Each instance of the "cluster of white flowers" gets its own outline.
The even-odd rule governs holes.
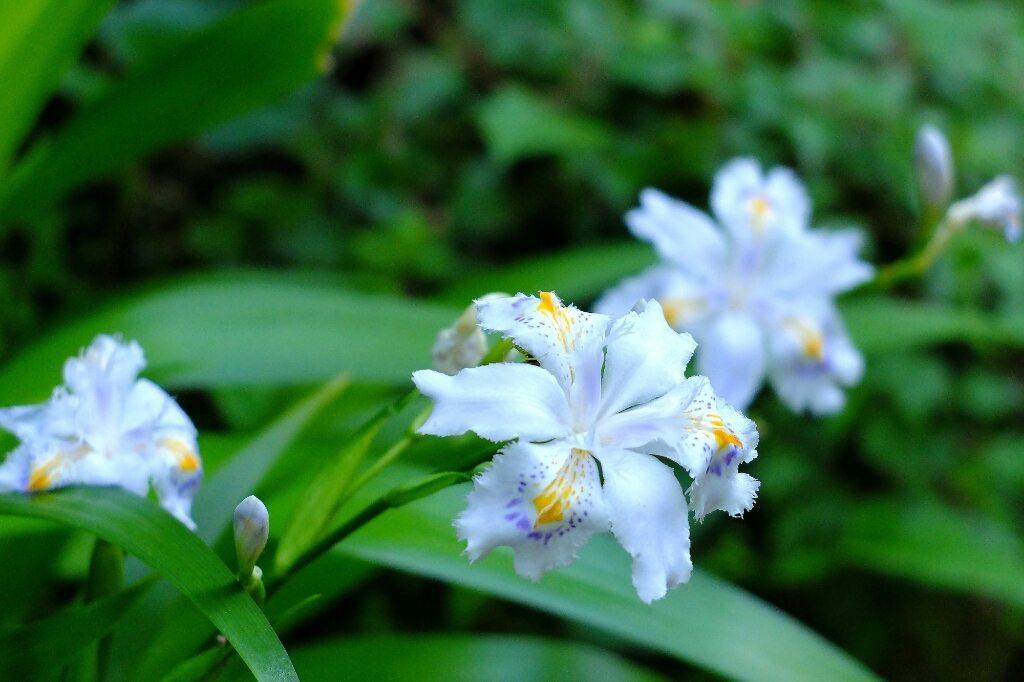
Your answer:
[[[63,368],[64,385],[55,389],[50,400],[38,405],[13,407],[0,410],[0,426],[15,434],[22,442],[0,466],[0,491],[42,491],[73,485],[117,486],[141,496],[148,495],[151,483],[162,505],[191,529],[196,527],[190,516],[192,499],[204,475],[193,424],[173,399],[154,383],[136,377],[145,365],[144,353],[137,342],[124,343],[108,335],[99,335],[80,356],[68,359]]]
[[[710,203],[718,222],[694,207],[651,188],[641,193],[641,206],[627,213],[626,222],[635,236],[653,243],[663,262],[607,292],[594,307],[599,313],[624,314],[641,299],[658,299],[672,328],[692,333],[699,343],[697,370],[708,377],[717,393],[739,409],[747,408],[767,375],[782,401],[794,410],[825,414],[840,411],[846,402],[842,387],[857,384],[863,372],[863,359],[850,340],[834,304],[835,296],[873,278],[873,267],[857,258],[862,236],[854,231],[824,231],[807,229],[812,207],[804,187],[789,169],[775,167],[764,177],[756,160],[743,158],[731,161],[716,175]]]
[[[700,518],[718,508],[736,516],[752,507],[759,483],[737,468],[756,457],[757,433],[754,424],[715,396],[706,377],[685,377],[685,369],[696,345],[690,335],[671,330],[657,301],[639,305],[636,310],[618,318],[565,307],[553,293],[542,293],[539,298],[525,295],[477,302],[481,328],[504,334],[534,360],[523,363],[502,363],[464,369],[453,376],[428,369],[412,375],[419,390],[435,401],[433,412],[419,433],[447,436],[471,431],[494,442],[512,441],[501,450],[491,467],[476,479],[466,510],[455,523],[472,561],[481,558],[498,545],[513,547],[517,573],[537,580],[547,570],[568,565],[591,535],[609,530],[633,557],[633,583],[644,602],[657,599],[690,576],[688,509]],[[671,467],[657,459],[661,456],[682,466],[694,480],[687,501]]]
[[[864,365],[835,308],[834,297],[874,277],[874,268],[859,259],[859,232],[809,230],[811,205],[804,187],[789,169],[773,168],[766,176],[752,159],[735,159],[718,172],[710,199],[717,222],[696,208],[650,188],[641,193],[641,205],[625,218],[634,235],[653,243],[663,262],[605,293],[591,314],[563,304],[552,292],[538,296],[490,294],[475,301],[450,328],[441,331],[431,353],[437,369],[414,372],[416,388],[434,401],[433,411],[418,433],[446,436],[471,432],[504,445],[491,466],[475,479],[467,508],[454,522],[473,562],[500,545],[513,548],[516,572],[534,579],[571,561],[594,533],[610,532],[633,557],[633,583],[641,599],[650,603],[690,577],[689,512],[699,520],[717,509],[737,517],[753,507],[759,482],[738,468],[757,457],[758,430],[738,410],[746,409],[767,377],[784,403],[794,410],[828,415],[843,408],[846,388],[859,381]],[[172,398],[150,381],[137,378],[145,363],[141,346],[100,334],[81,355],[64,363],[64,382],[45,404],[0,409],[0,425],[22,441],[0,466],[0,491],[34,492],[72,485],[118,486],[144,497],[153,487],[162,505],[192,529],[191,502],[203,476],[193,424]],[[938,254],[950,235],[973,221],[1001,229],[1010,241],[1020,237],[1020,201],[1011,179],[999,176],[973,196],[948,206],[941,233],[930,246]],[[947,207],[954,179],[949,145],[937,130],[925,129],[914,148],[924,204],[934,215]],[[248,497],[236,511],[236,544],[247,591],[263,589],[255,563],[266,541],[268,515],[260,500]],[[670,463],[678,465],[693,480],[685,494]],[[699,376],[685,376],[697,337]],[[489,350],[485,329],[511,340]]]

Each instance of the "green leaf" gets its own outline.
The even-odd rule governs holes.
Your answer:
[[[182,41],[158,58],[150,60],[107,89],[103,95],[85,105],[54,139],[36,146],[12,173],[7,191],[0,200],[0,213],[22,218],[52,203],[68,190],[85,181],[118,170],[121,166],[167,145],[196,134],[210,126],[279,99],[322,73],[329,64],[329,52],[345,13],[345,3],[334,0],[266,0],[242,8]]]
[[[521,293],[535,294],[540,290],[556,292],[566,302],[582,302],[596,298],[605,289],[618,283],[621,279],[639,274],[642,270],[656,262],[656,255],[649,245],[633,241],[597,246],[583,247],[560,253],[531,259],[502,268],[490,270],[461,280],[443,293],[442,300],[465,307],[472,300],[490,292],[501,291],[511,294]]]
[[[879,297],[864,297],[845,302],[842,306],[843,317],[856,344],[865,354],[881,354],[898,350],[902,351],[955,341],[959,341],[977,345],[1024,345],[1024,327],[1007,323],[994,316],[972,311],[965,311],[934,303],[918,302]]]
[[[118,332],[143,344],[149,364],[146,374],[167,387],[273,385],[324,382],[344,372],[361,381],[407,384],[412,371],[431,366],[430,349],[439,330],[451,324],[461,311],[421,301],[353,293],[330,285],[307,283],[298,278],[268,274],[237,274],[201,278],[165,287],[122,303],[70,326],[38,342],[0,370],[0,404],[18,404],[45,400],[59,380],[64,359],[79,352],[98,333]]]
[[[0,79],[4,93],[0,100],[0,180],[5,176],[14,155],[48,98],[56,88],[62,74],[75,63],[85,43],[94,32],[100,20],[112,4],[113,0],[15,0],[0,3]]]
[[[193,517],[197,524],[199,535],[228,561],[235,555],[230,533],[234,508],[244,497],[255,492],[264,477],[315,416],[348,385],[347,376],[341,375],[295,405],[258,435],[204,482],[197,495],[193,507]],[[156,635],[151,639],[134,677],[141,680],[154,679],[202,645],[210,635],[201,615],[186,601],[180,599],[169,606]]]
[[[545,99],[518,85],[507,85],[489,98],[480,108],[478,121],[490,153],[498,162],[509,163],[523,157],[541,154],[570,155],[592,152],[603,149],[611,139],[612,133],[601,122],[554,108]]]
[[[168,674],[161,678],[161,682],[210,682],[219,678],[216,670],[221,669],[228,663],[229,649],[218,645],[197,654],[178,665]],[[245,676],[251,680],[251,673]]]
[[[155,583],[154,579],[141,581],[129,588],[105,597],[86,606],[67,610],[47,619],[5,632],[0,632],[0,679],[26,681],[52,679],[84,649],[108,634],[120,619]]]
[[[456,484],[468,482],[472,479],[470,475],[460,472],[442,472],[432,474],[397,487],[388,492],[383,499],[390,507],[400,507],[410,503]]]
[[[316,415],[349,385],[348,375],[340,375],[294,406],[262,431],[227,463],[205,481],[196,496],[193,506],[193,518],[197,524],[200,537],[213,546],[231,527],[234,509],[241,500],[254,492],[260,481]]]
[[[629,557],[608,535],[593,538],[571,567],[549,573],[537,584],[514,574],[510,552],[501,547],[475,566],[469,564],[450,524],[465,504],[466,486],[457,486],[420,501],[385,514],[338,545],[336,551],[398,569],[465,586],[514,601],[600,629],[622,639],[691,662],[726,677],[745,682],[820,682],[873,681],[878,679],[863,666],[801,624],[749,594],[697,570],[689,583],[669,592],[665,598],[649,606],[640,602],[631,583]]]
[[[96,538],[90,560],[89,572],[85,587],[85,603],[89,604],[116,593],[122,589],[124,581],[124,553],[123,549],[100,538]],[[63,682],[101,682],[106,679],[112,635],[108,635],[82,650],[66,671]]]
[[[420,682],[580,682],[656,682],[662,678],[614,655],[589,645],[531,637],[511,636],[425,635],[413,636],[378,635],[324,642],[297,648],[294,655],[297,669],[305,682],[332,682],[339,679],[339,671],[344,671],[345,678],[362,682],[413,680]],[[245,680],[240,670],[229,670],[223,680]]]
[[[931,503],[914,504],[880,501],[862,503],[853,511],[837,553],[851,564],[932,586],[995,598],[1017,608],[1024,608],[1024,542],[1007,528],[977,515]]]
[[[394,404],[387,406],[351,435],[337,456],[328,460],[322,470],[314,476],[308,487],[295,505],[286,530],[281,539],[275,555],[275,573],[283,574],[319,539],[345,500],[354,476],[359,469],[373,440],[385,422],[408,404],[418,395],[415,391],[408,394]]]
[[[284,682],[298,679],[287,654],[261,610],[242,589],[231,572],[201,540],[155,503],[117,488],[69,488],[58,492],[32,495],[0,494],[0,513],[49,519],[87,530],[135,555],[161,574],[200,608],[228,640],[260,681]]]

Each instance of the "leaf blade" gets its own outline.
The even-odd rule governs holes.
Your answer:
[[[293,682],[298,679],[288,656],[262,611],[241,588],[230,571],[200,539],[153,502],[116,488],[69,488],[57,492],[32,495],[13,493],[0,495],[0,513],[43,518],[85,529],[137,556],[166,578],[197,605],[227,638],[260,681]]]
[[[57,87],[60,77],[75,61],[102,17],[112,4],[113,0],[22,0],[0,4],[0,83],[4,83],[4,95],[0,100],[0,179],[4,176],[17,149],[47,99]]]
[[[197,524],[200,537],[213,546],[231,527],[234,507],[246,496],[253,493],[259,483],[284,451],[320,411],[350,384],[348,375],[340,375],[293,406],[260,433],[205,482],[197,494],[193,506],[193,518]]]
[[[21,404],[45,400],[60,379],[60,368],[66,358],[88,344],[95,334],[117,332],[139,341],[146,350],[148,361],[147,375],[169,388],[322,383],[345,371],[356,381],[407,384],[413,371],[430,365],[430,349],[439,330],[449,325],[461,312],[450,307],[393,297],[353,293],[332,285],[309,282],[297,277],[264,273],[238,273],[197,278],[166,285],[128,299],[61,329],[33,345],[0,369],[0,396],[4,404]],[[49,376],[39,368],[52,368]]]
[[[47,679],[54,676],[88,646],[104,637],[153,585],[155,580],[143,580],[126,589],[107,596],[83,607],[71,609],[46,619],[0,635],[0,679]]]
[[[656,262],[656,255],[649,245],[634,241],[576,248],[566,252],[527,259],[496,270],[489,270],[474,276],[464,278],[443,293],[441,300],[465,307],[472,300],[493,291],[515,294],[520,292],[536,294],[538,290],[555,291],[564,301],[575,302],[596,298],[604,289],[618,283],[621,279],[639,274],[641,270]]]
[[[839,555],[846,563],[896,577],[953,591],[985,595],[1017,608],[1024,608],[1024,544],[1019,537],[1004,527],[982,517],[934,503],[907,504],[891,500],[861,501],[851,512],[851,517],[837,549]]]
[[[669,592],[666,598],[648,607],[642,604],[633,591],[629,575],[628,556],[607,536],[594,537],[571,568],[549,573],[540,583],[532,583],[514,574],[510,552],[495,551],[490,558],[471,566],[462,554],[450,522],[464,504],[465,486],[458,486],[386,514],[351,536],[334,550],[364,560],[470,587],[595,627],[627,640],[680,658],[735,680],[746,682],[799,681],[878,681],[871,672],[798,622],[739,589],[698,570],[688,584]]]
[[[12,174],[7,192],[0,196],[0,211],[16,218],[29,216],[59,198],[65,191],[89,179],[117,170],[124,164],[178,140],[185,139],[210,126],[278,99],[325,71],[327,53],[346,13],[346,3],[335,0],[266,0],[238,10],[178,43],[174,47],[110,87],[101,97],[85,106],[54,139],[36,146]]]
[[[408,636],[378,635],[330,641],[302,647],[296,650],[296,666],[305,682],[326,682],[338,679],[338,670],[345,670],[348,679],[370,682],[390,680],[416,680],[420,682],[474,682],[485,679],[494,682],[587,682],[591,680],[606,682],[656,682],[663,678],[621,658],[590,645],[532,637],[444,635]],[[224,679],[239,680],[245,677],[229,673]]]

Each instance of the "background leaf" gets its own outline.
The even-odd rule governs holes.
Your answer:
[[[577,302],[581,305],[596,298],[606,289],[626,277],[633,276],[657,260],[651,246],[636,241],[573,249],[561,253],[528,259],[499,268],[490,269],[477,275],[463,278],[443,293],[442,300],[457,305],[467,305],[474,299],[491,292],[503,292],[514,295],[519,292],[536,295],[537,290],[554,291],[566,302]]]
[[[38,145],[13,172],[7,190],[0,193],[0,214],[21,217],[58,199],[64,192],[86,180],[117,170],[122,165],[222,121],[278,99],[322,73],[329,64],[328,52],[343,19],[345,3],[338,0],[264,0],[241,9],[175,45],[159,58],[150,59],[82,109],[54,139]]]
[[[0,513],[50,519],[90,531],[136,556],[165,577],[200,608],[235,648],[260,682],[284,682],[298,679],[286,652],[260,609],[241,588],[230,571],[199,538],[153,502],[116,488],[69,488],[58,492],[30,495],[13,493],[0,495]]]
[[[322,642],[295,648],[294,657],[297,669],[304,682],[327,682],[339,679],[339,671],[344,671],[345,678],[364,682],[415,680],[419,682],[630,682],[656,682],[662,678],[616,656],[591,646],[529,637],[445,635],[396,636],[378,635]],[[224,680],[245,680],[247,676],[237,669],[225,675]]]
[[[73,607],[47,619],[0,633],[0,679],[26,682],[51,679],[87,647],[108,634],[120,619],[154,584],[154,580],[143,580],[128,588],[82,607]]]
[[[60,77],[77,60],[82,49],[113,0],[18,0],[0,4],[0,79],[4,93],[0,100],[0,186],[15,153],[48,98],[57,87]]]
[[[336,551],[395,568],[470,587],[598,628],[625,640],[686,660],[729,678],[745,682],[805,681],[873,681],[877,679],[858,663],[797,622],[741,590],[697,570],[689,583],[669,592],[667,597],[649,606],[640,602],[631,583],[628,555],[607,535],[593,538],[570,568],[548,573],[541,582],[533,583],[514,574],[510,552],[500,547],[488,559],[470,566],[450,524],[465,503],[466,486],[457,486],[423,500],[389,512],[339,544]]]
[[[205,480],[194,501],[192,515],[198,527],[198,533],[208,544],[214,545],[231,527],[235,507],[247,496],[254,493],[258,484],[288,447],[315,416],[349,384],[348,375],[342,375],[329,382],[294,406],[265,428],[223,466]]]
[[[146,374],[168,387],[299,384],[325,381],[343,372],[358,380],[406,384],[414,370],[430,366],[430,349],[439,330],[451,324],[461,311],[421,301],[349,292],[334,286],[305,282],[300,278],[267,274],[237,274],[200,278],[162,288],[113,307],[54,333],[6,365],[0,373],[0,403],[15,404],[44,400],[59,381],[59,371],[65,359],[87,345],[96,333],[118,332],[143,344],[150,362]]]
[[[1024,327],[1007,323],[994,315],[975,311],[963,311],[942,304],[877,297],[864,297],[844,302],[842,306],[843,316],[855,343],[864,353],[871,354],[909,350],[954,341],[959,341],[981,346],[1006,344],[1024,346]]]
[[[570,155],[598,151],[611,141],[611,132],[601,122],[561,111],[520,85],[508,85],[490,97],[481,107],[479,114],[480,125],[491,155],[501,163],[508,163],[522,157],[541,154]]]
[[[838,551],[847,562],[900,578],[955,591],[986,595],[1018,608],[1024,608],[1024,542],[1007,528],[977,515],[932,503],[902,503],[892,501],[862,502],[853,510]]]

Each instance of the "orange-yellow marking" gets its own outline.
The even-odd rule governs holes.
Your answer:
[[[541,292],[540,294],[540,303],[537,310],[550,317],[558,333],[559,340],[565,349],[569,349],[572,343],[569,337],[577,318],[572,313],[572,309],[564,307],[553,292]]]
[[[737,436],[729,430],[725,428],[716,428],[712,431],[717,444],[718,450],[722,450],[728,445],[733,445],[737,447],[743,447]]]
[[[27,491],[35,491],[47,489],[53,484],[56,479],[59,469],[65,460],[62,455],[58,454],[43,462],[32,470],[27,487]]]
[[[819,362],[824,359],[825,346],[825,342],[821,333],[817,328],[798,318],[793,317],[787,320],[788,326],[795,331],[800,338],[803,353],[808,357]]]
[[[750,200],[750,207],[753,218],[754,229],[757,234],[762,234],[765,228],[770,208],[768,201],[763,196],[759,195]]]
[[[728,445],[733,445],[742,448],[742,444],[737,435],[724,425],[724,421],[718,413],[712,412],[706,414],[694,419],[694,425],[684,428],[689,431],[704,430],[710,427],[711,435],[715,439],[718,451],[722,450]],[[695,410],[687,410],[683,414],[691,413]]]
[[[661,301],[666,321],[670,326],[675,327],[679,324],[685,324],[687,320],[691,318],[703,310],[705,303],[703,299],[698,297],[693,298],[681,297],[669,298]]]
[[[177,461],[181,470],[184,472],[196,471],[201,465],[197,455],[193,449],[181,440],[174,438],[163,438],[159,444],[170,451]]]
[[[559,471],[555,479],[550,482],[539,495],[533,499],[533,503],[538,513],[534,528],[542,524],[562,521],[567,510],[571,508],[571,498],[576,492],[575,484],[578,477],[585,478],[585,472],[579,468],[580,461],[576,458],[587,458],[587,452],[583,450],[574,448],[569,458]]]

